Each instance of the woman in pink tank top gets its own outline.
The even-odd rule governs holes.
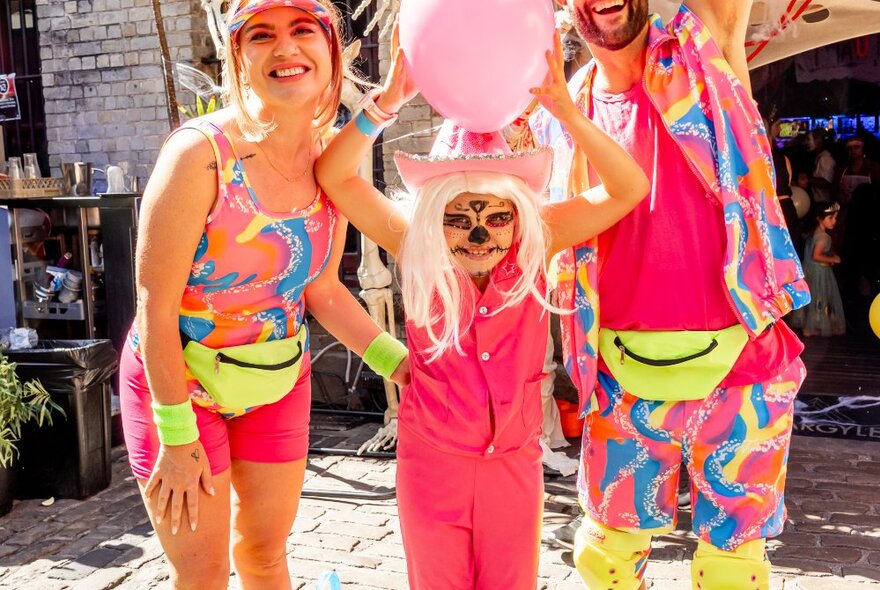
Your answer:
[[[285,545],[297,510],[306,463],[310,401],[310,370],[305,310],[361,357],[383,334],[337,277],[347,225],[316,183],[313,168],[336,115],[344,70],[338,15],[330,0],[242,0],[233,2],[226,15],[229,32],[223,74],[229,84],[228,107],[185,124],[167,139],[144,194],[137,252],[138,313],[122,357],[120,393],[125,436],[132,469],[140,485],[146,508],[168,558],[174,588],[227,589],[231,558],[243,588],[290,588]],[[298,349],[289,359],[262,360],[266,351]],[[385,371],[402,383],[408,375],[406,361]],[[193,355],[206,353],[214,360],[214,378]]]
[[[565,123],[574,140],[589,154],[604,184],[564,202],[540,205],[539,200],[549,181],[553,156],[549,148],[513,154],[500,133],[471,133],[446,121],[428,157],[397,153],[394,159],[415,206],[408,216],[358,175],[357,168],[383,123],[415,94],[400,53],[396,53],[388,82],[366,113],[362,112],[335,138],[317,166],[318,177],[332,200],[366,235],[399,259],[412,381],[401,393],[396,494],[411,589],[535,590],[543,496],[540,390],[549,326],[546,271],[549,256],[597,234],[618,220],[648,193],[647,177],[621,148],[577,112],[566,90],[560,46],[556,56],[551,59],[554,84],[534,91]]]

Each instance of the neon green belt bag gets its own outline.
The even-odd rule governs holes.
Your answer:
[[[599,333],[599,349],[607,368],[624,389],[642,399],[664,401],[696,400],[707,397],[730,371],[748,341],[748,334],[742,326],[738,325],[716,331],[618,331],[602,328]]]
[[[301,365],[307,345],[307,329],[304,324],[295,336],[286,339],[213,349],[187,337],[181,332],[184,358],[187,366],[214,401],[224,408],[245,408],[277,402],[294,388],[299,376]]]

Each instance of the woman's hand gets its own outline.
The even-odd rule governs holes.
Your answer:
[[[158,490],[155,514],[156,525],[160,524],[165,517],[170,504],[171,533],[176,534],[181,523],[184,500],[185,502],[191,530],[195,531],[198,523],[198,508],[199,486],[208,494],[215,495],[209,463],[201,442],[197,441],[186,445],[161,446],[156,464],[144,490],[145,497],[149,498]]]
[[[564,52],[561,41],[558,35],[554,35],[554,50],[545,52],[549,70],[543,86],[534,88],[529,91],[536,96],[541,105],[551,113],[554,117],[567,126],[573,117],[580,114],[569,93],[564,68]]]
[[[398,113],[401,107],[411,100],[419,93],[409,73],[403,51],[399,45],[399,23],[395,22],[393,31],[391,51],[393,58],[389,73],[382,91],[376,101],[377,106],[387,113]]]
[[[391,376],[391,380],[398,385],[402,387],[408,385],[411,379],[409,358],[407,355],[400,363]]]

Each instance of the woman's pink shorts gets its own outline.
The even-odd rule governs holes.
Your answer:
[[[219,414],[194,405],[201,442],[208,458],[212,474],[220,473],[230,467],[232,458],[255,462],[268,463],[292,462],[304,458],[308,453],[311,394],[310,380],[311,368],[308,353],[302,363],[300,377],[292,390],[278,402],[260,407],[240,416],[226,419]],[[143,363],[139,355],[126,343],[120,361],[120,399],[124,436],[132,471],[137,479],[148,480],[156,461],[160,447],[151,409],[152,398],[148,386]]]

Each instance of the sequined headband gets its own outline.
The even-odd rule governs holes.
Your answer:
[[[332,28],[333,18],[329,10],[320,3],[314,0],[253,0],[240,6],[233,16],[228,28],[229,38],[237,44],[237,35],[243,26],[250,18],[263,11],[275,8],[288,7],[300,10],[315,18],[325,31],[328,36],[332,38]]]

